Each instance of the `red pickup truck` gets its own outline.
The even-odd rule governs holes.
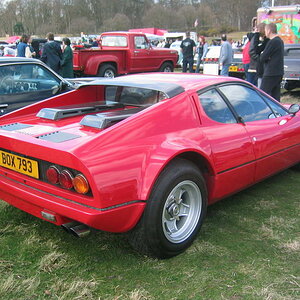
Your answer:
[[[86,49],[74,50],[73,64],[75,73],[86,76],[114,77],[118,75],[132,73],[153,71],[172,72],[177,63],[178,57],[177,51],[163,48],[158,48],[152,47],[144,34],[132,32],[106,32],[101,35],[100,40],[99,47]]]

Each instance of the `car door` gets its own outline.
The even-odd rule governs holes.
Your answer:
[[[132,49],[132,70],[133,72],[138,71],[149,71],[153,69],[154,68],[152,59],[151,59],[150,55],[150,51],[151,47],[150,45],[143,35],[139,36],[138,34],[136,37],[135,35],[133,41],[134,49]]]
[[[22,63],[23,64],[9,64],[0,66],[0,104],[2,108],[0,114],[0,115],[20,108],[52,96],[58,92],[60,87],[60,79],[51,72],[39,64],[34,64],[30,63],[26,64]]]
[[[211,198],[219,199],[244,188],[250,185],[254,182],[255,166],[255,156],[252,142],[244,125],[238,122],[229,105],[217,90],[214,88],[207,91],[198,93],[198,98],[200,106],[201,128],[210,143],[213,160],[216,174],[215,177],[215,185],[214,189],[215,193]]]
[[[254,150],[256,163],[255,180],[258,181],[275,173],[299,161],[300,142],[300,135],[299,116],[290,116],[285,108],[281,106],[278,102],[257,91],[250,86],[233,84],[228,84],[218,88],[227,98],[244,124],[245,128],[251,139]]]

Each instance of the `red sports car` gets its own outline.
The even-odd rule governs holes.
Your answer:
[[[139,251],[160,258],[170,257],[180,253],[190,246],[197,234],[204,219],[207,206],[291,166],[300,167],[300,120],[299,105],[295,104],[289,107],[282,105],[251,85],[239,79],[191,74],[150,73],[126,76],[89,83],[81,86],[77,89],[32,105],[6,115],[0,118],[0,198],[16,207],[40,218],[61,226],[77,236],[85,236],[90,227],[111,232],[128,232],[130,243]]]

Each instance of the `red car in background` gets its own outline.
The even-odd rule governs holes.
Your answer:
[[[299,105],[283,106],[253,86],[239,79],[191,74],[150,73],[119,77],[85,84],[74,90],[0,117],[0,198],[14,206],[40,218],[62,226],[68,231],[80,236],[87,234],[89,227],[112,232],[128,232],[129,240],[135,249],[152,256],[163,258],[179,254],[191,245],[201,227],[208,205],[245,188],[284,169],[295,166],[299,169],[300,157],[300,120]]]

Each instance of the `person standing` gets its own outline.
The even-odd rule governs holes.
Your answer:
[[[227,38],[226,34],[222,34],[221,39],[221,46],[219,62],[220,66],[222,67],[220,75],[225,76],[229,76],[229,68],[232,62],[233,56],[233,52],[231,43],[228,40],[227,42]]]
[[[196,71],[194,72],[199,73],[200,69],[200,65],[203,60],[205,57],[208,51],[208,45],[205,40],[205,37],[203,36],[199,36],[199,40],[198,38],[199,43],[196,48],[196,52],[198,55],[197,60]]]
[[[17,46],[17,55],[15,56],[20,57],[26,57],[26,51],[30,50],[28,43],[29,39],[29,36],[25,34],[24,33],[21,37],[20,41]]]
[[[249,67],[248,72],[253,74],[253,78],[254,78],[252,83],[258,87],[260,87],[263,74],[263,65],[260,61],[259,59],[260,55],[265,48],[269,40],[265,35],[265,23],[260,23],[255,30],[251,39],[249,51],[250,57],[250,63]]]
[[[251,39],[251,33],[248,33],[247,36],[247,41],[244,47],[243,46],[242,57],[242,61],[245,72],[246,81],[253,83],[251,79],[252,79],[251,77],[252,73],[248,72],[250,61],[250,55],[249,51]]]
[[[61,73],[62,77],[68,78],[72,78],[74,77],[73,66],[73,54],[72,50],[70,46],[71,43],[69,38],[63,38],[63,42],[62,40],[63,46],[63,52],[61,64]]]
[[[190,37],[190,32],[186,32],[186,39],[183,40],[180,46],[183,56],[183,67],[182,72],[187,72],[187,65],[189,65],[189,72],[192,73],[193,73],[194,54],[196,49],[196,45],[194,41]]]
[[[56,42],[54,40],[54,34],[52,33],[48,33],[47,36],[48,42],[46,42],[43,48],[41,57],[40,59],[45,63],[53,70],[58,73],[60,73],[61,69],[62,50],[61,49],[60,45]]]
[[[265,26],[265,36],[271,40],[267,44],[265,49],[260,56],[260,61],[263,65],[264,69],[262,78],[261,89],[270,95],[277,100],[280,101],[280,88],[282,79],[284,72],[284,44],[282,40],[277,33],[277,28],[275,23],[270,23]]]

